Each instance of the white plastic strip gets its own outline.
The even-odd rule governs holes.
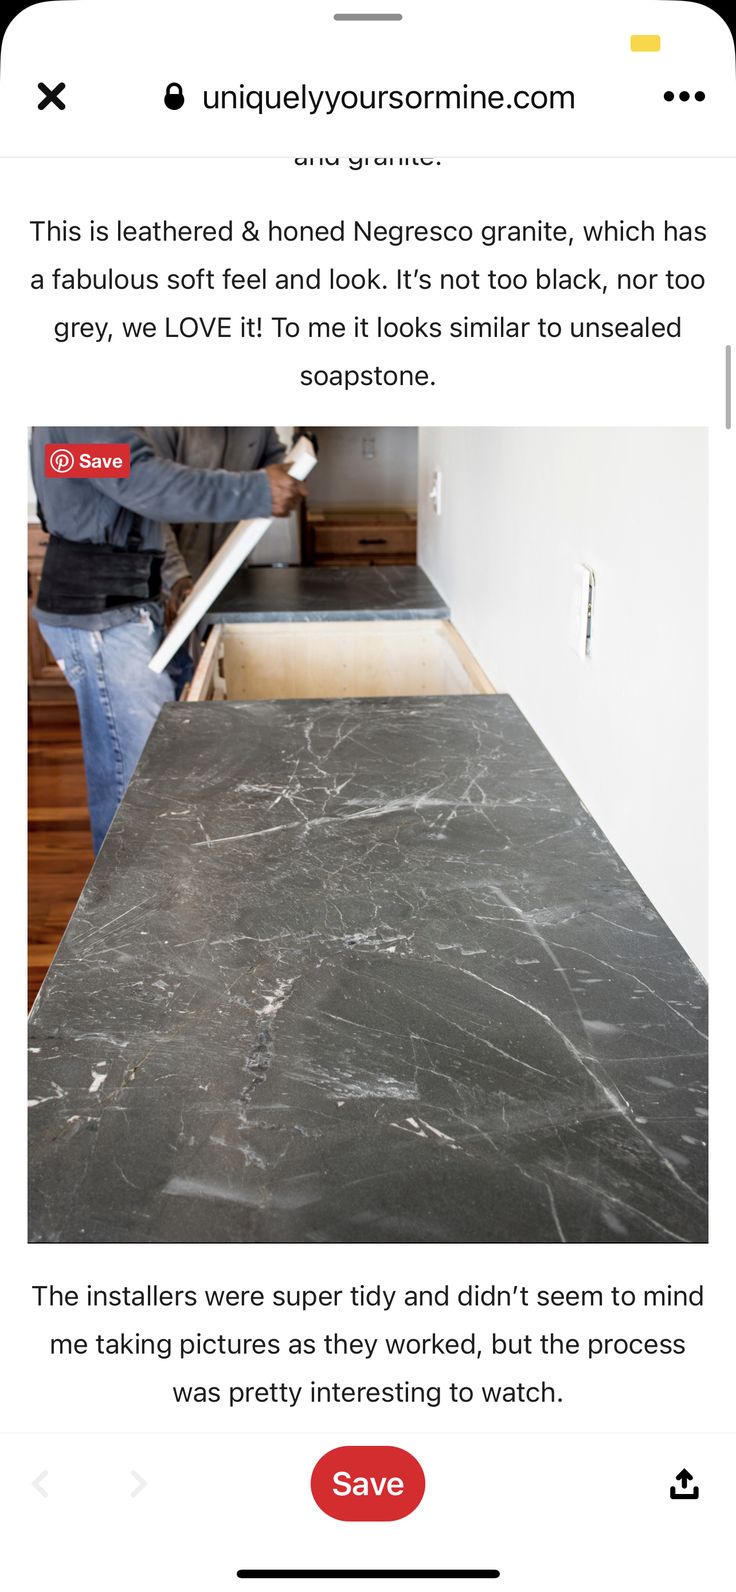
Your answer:
[[[160,674],[211,607],[215,600],[252,551],[273,521],[270,517],[241,522],[235,527],[195,584],[191,593],[159,648],[149,662],[149,668]],[[311,443],[302,436],[286,458],[290,476],[300,481],[306,479],[317,462]]]

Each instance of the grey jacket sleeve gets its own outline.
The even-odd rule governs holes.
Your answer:
[[[177,523],[208,522],[217,523],[270,516],[272,512],[270,483],[264,471],[246,472],[195,469],[160,457],[138,431],[125,428],[86,428],[82,440],[106,443],[127,443],[130,447],[130,476],[122,479],[102,478],[94,482],[96,489],[132,511],[150,520]]]

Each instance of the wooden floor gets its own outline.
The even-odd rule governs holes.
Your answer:
[[[29,867],[28,929],[29,947],[29,1005],[34,1001],[93,862],[79,724],[75,706],[35,705],[29,711],[29,769],[28,794]]]

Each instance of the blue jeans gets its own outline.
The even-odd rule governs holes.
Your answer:
[[[79,711],[94,853],[100,848],[163,703],[174,701],[175,687],[167,672],[157,676],[147,666],[163,638],[163,631],[144,607],[133,620],[98,631],[41,624],[41,633],[74,690]]]

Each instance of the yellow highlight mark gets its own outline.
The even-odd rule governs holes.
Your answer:
[[[661,44],[661,37],[658,35],[632,35],[630,41],[631,52],[659,52]]]

